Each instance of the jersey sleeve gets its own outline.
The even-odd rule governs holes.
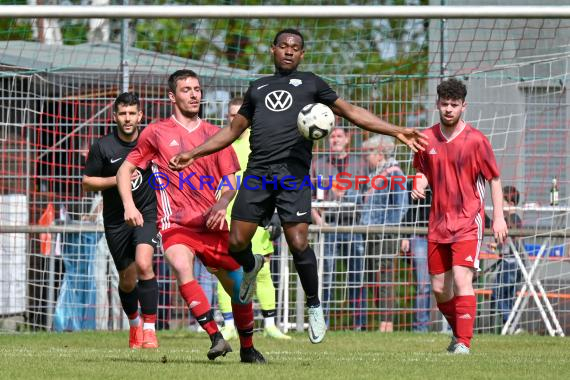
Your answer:
[[[412,164],[418,173],[419,172],[423,173],[424,175],[426,174],[424,158],[424,154],[421,152],[416,152],[415,154],[414,152],[413,164]]]
[[[238,158],[233,147],[229,146],[221,150],[217,155],[217,163],[221,176],[229,175],[235,173],[240,170],[240,166]]]
[[[478,161],[480,166],[480,170],[482,174],[487,181],[491,180],[493,178],[499,177],[500,174],[492,147],[490,143],[486,137],[482,135],[480,147],[478,151]]]
[[[84,175],[92,177],[100,177],[102,174],[102,170],[104,165],[103,160],[103,156],[101,152],[99,141],[93,143],[89,151],[87,159],[84,170]]]
[[[315,74],[316,97],[316,101],[324,104],[329,106],[333,104],[339,97],[335,91],[321,78]]]
[[[133,150],[129,154],[125,160],[142,169],[146,169],[151,161],[156,157],[157,147],[155,141],[154,128],[149,126],[142,131],[138,139],[137,144]]]
[[[252,86],[250,85],[244,96],[244,97],[242,105],[239,110],[238,113],[247,119],[251,121],[253,117],[254,111],[254,107],[253,102],[251,98],[251,92]]]

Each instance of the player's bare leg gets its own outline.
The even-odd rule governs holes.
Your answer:
[[[308,243],[308,223],[284,223],[283,226],[285,236],[290,250],[292,254],[294,263],[302,285],[306,295],[306,304],[308,308],[309,330],[309,338],[312,343],[320,343],[324,339],[326,332],[326,324],[322,307],[318,295],[318,281],[317,260],[314,252]]]
[[[230,345],[224,340],[213,317],[213,312],[210,304],[203,290],[194,277],[193,271],[194,253],[186,245],[178,244],[170,247],[166,250],[165,255],[172,270],[177,279],[179,286],[180,294],[187,304],[191,312],[201,326],[208,334],[212,343],[207,355],[210,360],[213,360],[219,356],[225,356],[228,352],[232,352]]]
[[[452,269],[442,274],[431,275],[431,280],[432,290],[437,303],[437,305],[440,311],[446,319],[452,329],[453,335],[450,343],[447,348],[447,352],[452,352],[457,342],[455,335],[455,306],[453,280],[453,274]]]
[[[252,251],[251,241],[257,229],[258,225],[255,223],[231,219],[229,242],[229,253],[243,268],[243,278],[239,292],[239,299],[241,303],[246,304],[251,302],[255,288],[256,278],[264,263],[264,259],[262,255],[254,255]]]

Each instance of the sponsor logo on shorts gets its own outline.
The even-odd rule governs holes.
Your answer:
[[[472,317],[469,313],[465,313],[467,314],[464,314],[458,317],[460,319],[472,319]]]
[[[473,262],[473,260],[472,256],[469,256],[464,260],[468,262]]]

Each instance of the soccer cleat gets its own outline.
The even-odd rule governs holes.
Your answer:
[[[447,352],[452,353],[454,349],[456,344],[457,344],[457,341],[454,335],[453,337],[452,335],[451,340],[447,348]]]
[[[241,362],[245,363],[260,364],[266,364],[267,362],[261,353],[258,351],[253,347],[248,347],[250,348],[241,348],[240,350],[240,354]]]
[[[234,339],[236,339],[238,336],[237,330],[236,330],[235,326],[226,325],[220,329],[220,331],[224,339],[228,341]]]
[[[256,254],[252,256],[254,256],[255,264],[253,269],[249,272],[244,271],[242,280],[239,292],[239,299],[241,303],[246,304],[251,302],[255,288],[257,274],[260,271],[264,264],[264,256]]]
[[[308,309],[309,329],[308,327],[309,339],[314,344],[321,343],[325,336],[327,327],[325,322],[323,310],[321,305],[315,307],[309,307]]]
[[[142,320],[137,327],[130,326],[129,337],[129,348],[134,349],[138,349],[142,348],[143,340],[143,325]]]
[[[470,348],[465,345],[466,344],[460,343],[456,343],[458,344],[455,344],[453,351],[449,352],[452,354],[463,355],[469,355],[470,353]]]
[[[155,330],[149,329],[144,329],[143,331],[142,346],[143,349],[155,349],[159,347],[159,345],[157,339]]]
[[[232,349],[228,342],[224,339],[220,332],[214,334],[212,340],[212,344],[207,354],[208,360],[213,360],[220,356],[225,356],[228,352],[232,352]]]
[[[291,338],[292,337],[286,335],[279,330],[276,326],[271,326],[269,327],[265,327],[264,330],[264,334],[263,332],[264,337],[269,337],[274,339],[285,340],[290,340]]]

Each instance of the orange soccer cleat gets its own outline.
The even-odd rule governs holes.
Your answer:
[[[155,330],[151,329],[144,329],[143,332],[142,344],[142,348],[147,349],[155,349],[159,347],[156,335]]]
[[[132,349],[138,349],[142,348],[143,344],[143,331],[142,327],[143,325],[142,320],[137,327],[130,326],[129,339],[129,347]]]

